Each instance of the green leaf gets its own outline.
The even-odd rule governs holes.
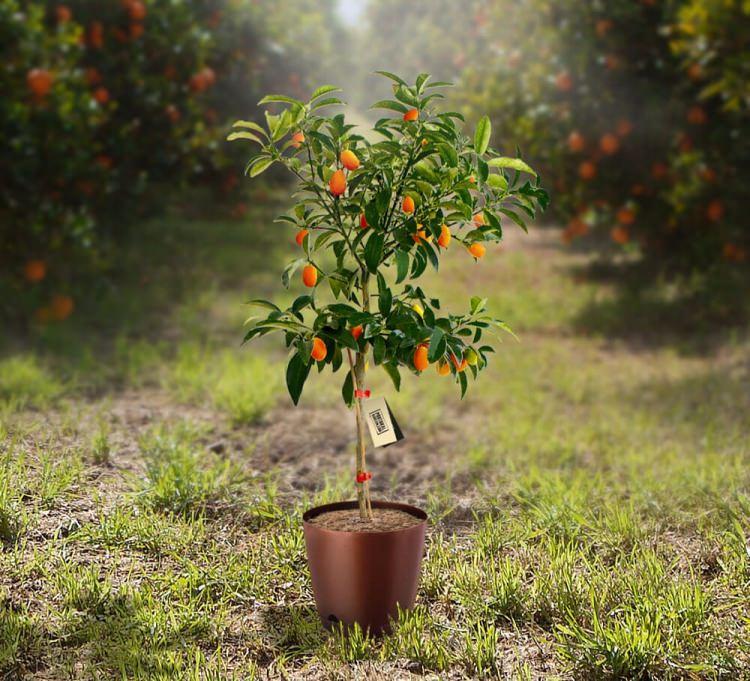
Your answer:
[[[462,400],[467,390],[468,384],[468,380],[465,371],[458,374],[459,378],[460,385],[461,391],[461,398]]]
[[[354,392],[352,375],[351,371],[347,371],[346,377],[343,383],[341,392],[343,400],[347,406],[352,406],[354,399]]]
[[[382,363],[386,353],[386,345],[384,340],[381,336],[377,336],[373,342],[373,360],[376,366]]]
[[[290,279],[296,271],[307,260],[300,258],[289,263],[285,268],[282,273],[282,283],[286,289],[288,288]]]
[[[276,311],[280,312],[281,311],[279,307],[273,303],[264,299],[258,299],[260,298],[247,301],[246,305],[252,305],[262,307]]]
[[[331,92],[342,90],[338,87],[333,85],[322,85],[315,90],[312,94],[310,98],[311,102],[319,97],[320,97]]]
[[[384,237],[383,233],[373,233],[370,237],[365,247],[364,252],[365,263],[366,263],[369,270],[374,273],[376,272],[382,256]]]
[[[474,142],[475,152],[480,156],[484,154],[488,148],[491,135],[491,124],[488,116],[484,115],[478,122],[474,137]]]
[[[250,168],[248,174],[251,178],[255,177],[259,175],[266,170],[269,166],[273,164],[274,160],[271,158],[263,157],[256,161]]]
[[[438,150],[440,155],[444,162],[451,167],[457,167],[458,163],[458,158],[456,150],[452,146],[448,144],[438,144]]]
[[[407,277],[409,266],[409,254],[405,251],[398,249],[395,255],[397,271],[396,284],[400,283]]]
[[[387,71],[382,70],[378,70],[374,72],[380,75],[382,75],[406,87],[407,85],[406,81],[405,81],[397,75]]]
[[[447,347],[447,343],[444,332],[441,328],[435,327],[432,333],[429,341],[428,360],[431,363],[436,361],[444,355]]]
[[[524,220],[515,212],[505,208],[500,208],[499,211],[509,217],[525,231],[523,232],[528,232],[528,230]]]
[[[416,80],[416,87],[417,91],[421,93],[425,84],[431,76],[427,73],[420,73]]]
[[[419,101],[417,97],[411,92],[411,90],[403,86],[401,86],[396,89],[395,95],[398,100],[412,107],[419,107]]]
[[[370,109],[374,109],[378,108],[387,109],[402,113],[406,113],[408,109],[405,105],[399,102],[392,100],[382,100],[377,102],[370,107]]]
[[[470,303],[470,308],[471,314],[475,314],[478,311],[482,311],[486,304],[488,298],[481,298],[477,296],[472,296]]]
[[[389,314],[392,302],[392,293],[389,288],[380,290],[378,300],[378,307],[381,314],[385,317]]]
[[[508,189],[508,182],[506,178],[502,175],[498,174],[490,174],[487,179],[487,184],[494,189],[497,189],[504,192]]]
[[[400,391],[401,379],[399,370],[396,365],[389,362],[382,365],[383,369],[384,369],[391,379],[393,383],[396,390]]]
[[[258,103],[258,105],[263,105],[269,103],[279,102],[283,103],[294,104],[301,106],[303,106],[303,102],[293,98],[287,96],[281,95],[274,94],[263,97]]]
[[[502,157],[496,157],[488,161],[488,165],[491,167],[504,168],[508,168],[530,174],[536,177],[536,172],[527,164],[522,160],[518,158]]]
[[[338,98],[334,97],[330,97],[318,101],[313,104],[311,108],[314,110],[327,106],[334,105],[343,105],[346,103]]]
[[[226,139],[228,141],[233,141],[241,139],[244,139],[256,142],[263,145],[264,143],[260,138],[253,134],[249,132],[245,131],[237,131],[229,134]]]
[[[299,353],[295,353],[288,364],[286,372],[286,381],[288,390],[293,403],[297,405],[310,370],[311,364],[309,360],[302,357]]]
[[[366,205],[365,210],[365,217],[368,225],[377,230],[380,222],[380,216],[376,202],[371,202]]]
[[[233,123],[232,126],[233,127],[247,128],[258,132],[267,137],[267,132],[257,123],[253,121],[243,120],[238,120]]]

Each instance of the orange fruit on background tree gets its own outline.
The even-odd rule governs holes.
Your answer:
[[[62,321],[68,318],[74,309],[73,299],[67,295],[58,295],[53,296],[50,306],[51,314],[52,318],[57,321]]]
[[[135,21],[142,21],[146,16],[146,8],[144,4],[141,0],[130,0],[127,4],[127,8],[130,18]]]
[[[617,122],[616,129],[616,134],[621,137],[624,137],[628,135],[632,132],[633,126],[631,122],[627,119],[621,119]]]
[[[451,372],[448,362],[443,359],[438,362],[436,366],[437,373],[441,376],[445,376],[450,374]]]
[[[569,150],[574,153],[578,153],[582,151],[585,147],[585,140],[582,134],[574,130],[569,134],[567,142]]]
[[[302,246],[303,244],[304,238],[309,234],[309,230],[305,229],[301,229],[303,230],[298,231],[295,237],[295,242],[296,240],[297,245]]]
[[[602,152],[608,155],[614,154],[618,151],[620,147],[620,143],[616,135],[611,133],[607,133],[601,137],[600,142],[600,148]]]
[[[480,227],[484,225],[485,224],[485,220],[483,212],[477,212],[473,217],[473,222],[475,226]]]
[[[361,229],[365,229],[369,226],[366,219],[365,213],[361,213],[360,218],[360,227]]]
[[[54,77],[48,70],[41,68],[33,68],[27,74],[27,84],[32,93],[37,97],[45,97],[50,91],[54,81]]]
[[[305,286],[311,288],[315,287],[317,281],[318,275],[318,271],[316,267],[312,264],[308,264],[303,268],[302,275],[302,281]]]
[[[612,20],[608,19],[601,19],[596,22],[595,28],[597,36],[601,38],[605,37],[607,33],[611,30],[614,24]]]
[[[612,240],[616,243],[622,245],[627,244],[630,240],[630,235],[629,231],[626,227],[620,226],[616,226],[611,230],[610,235]]]
[[[441,227],[441,231],[437,241],[438,245],[443,248],[447,249],[450,243],[451,237],[451,233],[450,229],[447,225],[443,224]]]
[[[327,348],[324,341],[318,337],[313,337],[313,345],[311,353],[311,357],[316,361],[322,361],[326,358],[327,354]]]
[[[189,81],[189,86],[191,90],[196,93],[199,93],[204,91],[208,88],[208,84],[206,80],[205,74],[201,71],[192,75]]]
[[[37,283],[45,278],[46,274],[46,265],[44,261],[38,259],[34,259],[27,262],[24,267],[24,276],[27,281],[33,283]]]
[[[713,222],[717,222],[721,221],[724,215],[724,205],[722,201],[718,199],[713,199],[708,205],[706,210],[706,214],[709,220]]]
[[[403,212],[409,214],[413,213],[415,209],[415,205],[414,201],[412,197],[408,195],[404,197],[402,204],[402,208]]]
[[[299,148],[305,140],[304,134],[300,131],[296,131],[292,136],[291,141],[291,146],[295,148]]]
[[[333,173],[329,181],[329,188],[331,193],[335,196],[340,196],[345,193],[347,184],[344,171],[339,169]]]
[[[700,176],[703,181],[710,184],[716,182],[717,178],[717,174],[715,170],[709,167],[703,167],[700,172]]]
[[[416,349],[413,356],[413,364],[416,370],[419,372],[423,371],[428,368],[429,364],[428,357],[428,344],[420,344]]]
[[[58,5],[55,12],[56,16],[57,23],[65,23],[69,22],[72,18],[72,12],[68,6],[64,5]]]
[[[357,157],[355,153],[350,150],[343,150],[340,155],[340,161],[343,166],[348,170],[353,171],[359,168],[360,164],[359,158]]]
[[[618,222],[624,225],[629,225],[633,223],[635,219],[635,214],[633,210],[629,208],[625,207],[620,209],[617,213],[616,217]]]
[[[566,230],[570,235],[572,237],[576,237],[585,235],[588,232],[589,228],[587,223],[579,217],[574,217],[569,223]]]
[[[101,87],[96,89],[93,96],[96,101],[101,105],[105,104],[109,101],[110,97],[109,92],[105,87]]]
[[[722,250],[722,256],[727,262],[742,263],[747,259],[747,251],[743,248],[733,243],[725,243]]]
[[[587,181],[593,179],[597,173],[597,169],[595,164],[591,161],[583,161],[579,166],[578,171],[579,175],[582,179]]]
[[[88,31],[88,45],[93,48],[100,49],[104,46],[104,28],[102,23],[98,21],[95,21],[90,24]]]
[[[403,116],[403,120],[408,122],[417,120],[419,116],[419,112],[417,108],[413,108],[405,112]]]
[[[486,252],[486,247],[482,244],[477,242],[472,244],[468,248],[468,250],[471,255],[477,259],[483,258]]]
[[[355,340],[359,340],[363,332],[363,326],[361,325],[357,325],[351,328],[351,335],[353,336]]]

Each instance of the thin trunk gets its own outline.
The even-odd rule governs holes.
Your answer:
[[[355,397],[355,409],[357,428],[356,469],[358,476],[367,472],[366,463],[366,447],[365,424],[362,406],[362,397]],[[369,479],[357,483],[357,493],[360,516],[362,520],[372,521],[372,511],[369,488]],[[356,353],[356,359],[352,369],[354,387],[355,391],[365,391],[365,368],[367,349],[365,345],[365,351]],[[369,299],[368,274],[363,270],[361,279],[362,307],[364,311],[369,311]],[[351,354],[349,358],[351,363]]]

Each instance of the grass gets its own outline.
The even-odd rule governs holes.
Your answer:
[[[584,256],[558,250],[554,237],[534,237],[523,249],[515,242],[473,267],[458,249],[445,261],[443,280],[426,283],[455,308],[481,287],[491,291],[491,307],[514,326],[522,342],[506,337],[486,374],[460,403],[456,386],[429,371],[418,380],[405,376],[403,392],[396,396],[376,370],[368,376],[373,391],[387,396],[408,438],[402,445],[370,454],[378,495],[411,500],[428,509],[432,521],[416,609],[401,613],[392,634],[376,640],[360,630],[324,632],[318,624],[307,573],[299,517],[305,506],[350,496],[350,419],[338,404],[339,376],[313,375],[297,410],[291,409],[283,387],[283,352],[271,344],[238,349],[243,301],[250,292],[266,296],[291,245],[265,258],[255,251],[261,230],[228,222],[207,235],[203,224],[184,226],[195,248],[196,268],[156,266],[165,253],[156,246],[146,272],[163,277],[147,310],[139,309],[139,288],[122,290],[124,323],[93,337],[84,312],[79,327],[41,330],[30,351],[7,351],[0,370],[0,672],[9,678],[95,677],[208,679],[394,677],[473,678],[661,678],[750,679],[750,611],[749,336],[743,327],[705,345],[697,335],[656,342],[609,337],[600,324],[583,324],[593,307],[614,310],[623,304],[609,286],[573,280]],[[639,316],[636,300],[618,314]],[[185,266],[191,253],[178,249],[175,258]]]

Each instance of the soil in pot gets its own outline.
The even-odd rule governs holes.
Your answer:
[[[361,520],[358,509],[339,509],[322,513],[311,518],[309,522],[328,530],[351,532],[385,532],[404,529],[419,524],[424,520],[399,509],[373,507],[373,521]]]

